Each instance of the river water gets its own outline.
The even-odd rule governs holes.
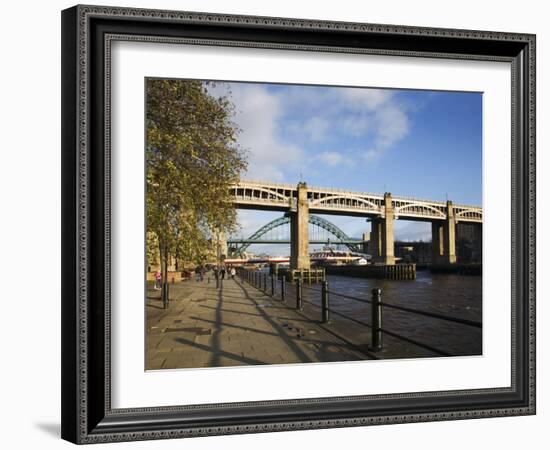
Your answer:
[[[363,302],[341,297],[335,294],[339,293],[365,300],[370,300],[372,288],[381,288],[383,302],[409,308],[478,322],[482,322],[482,277],[451,274],[433,274],[428,271],[417,271],[417,278],[413,280],[383,280],[347,277],[336,275],[326,276],[329,284],[331,317],[332,326],[352,341],[357,342],[358,335],[363,342],[370,336],[370,329],[347,319],[345,315],[363,323],[371,323],[371,305]],[[405,340],[384,335],[385,358],[400,358],[442,355],[412,343],[406,339],[413,340],[452,356],[482,354],[482,330],[474,327],[387,308],[383,308],[383,328],[406,338]],[[305,285],[303,291],[306,313],[314,318],[320,315],[320,285]],[[295,297],[294,290],[289,286],[287,292],[287,303],[292,303]]]

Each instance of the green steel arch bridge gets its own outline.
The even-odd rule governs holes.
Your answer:
[[[290,226],[290,217],[284,216],[272,221],[263,226],[250,236],[246,238],[231,237],[227,239],[230,254],[239,254],[245,252],[250,245],[257,244],[290,244],[291,242],[289,230]],[[354,252],[362,252],[362,248],[363,240],[358,238],[351,238],[342,230],[331,222],[321,217],[314,215],[309,215],[310,234],[309,244],[344,245]]]

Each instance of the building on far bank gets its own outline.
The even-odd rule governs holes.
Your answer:
[[[395,241],[395,256],[399,258],[404,262],[407,262],[419,264],[430,264],[432,260],[432,242],[416,241]]]
[[[482,226],[474,223],[465,223],[459,222],[456,226],[456,246],[457,262],[462,263],[481,263],[482,259]]]
[[[160,255],[158,247],[158,241],[154,233],[148,232],[146,240],[146,264],[147,280],[150,281],[154,280],[154,275],[156,271],[160,270]],[[178,257],[178,254],[170,254],[168,258],[168,280],[180,281],[184,277],[186,272],[192,271],[200,264],[196,261],[193,261]],[[227,241],[224,234],[220,234],[209,240],[209,248],[205,250],[204,259],[204,264],[215,264],[225,259],[227,255]]]
[[[467,264],[472,263],[477,264],[482,262],[482,228],[479,224],[469,223],[457,223],[455,237],[455,248],[457,259],[457,263]],[[432,260],[432,241],[395,241],[394,254],[404,262],[410,262],[420,264],[431,264]],[[368,254],[368,241],[364,243]]]

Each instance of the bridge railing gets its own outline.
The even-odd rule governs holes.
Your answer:
[[[257,201],[261,200],[262,202],[266,201],[272,203],[282,204],[291,206],[291,200],[289,199],[283,199],[275,197],[263,198],[265,197],[250,195],[246,195],[242,194],[244,195],[234,195],[234,199],[238,201]]]
[[[242,269],[239,273],[242,280],[247,282],[271,296],[287,303],[295,299],[295,309],[302,311],[305,304],[320,311],[320,322],[324,324],[330,324],[330,316],[336,316],[360,326],[369,328],[371,332],[371,343],[368,350],[375,352],[383,350],[383,335],[387,335],[441,356],[455,356],[445,350],[401,334],[395,331],[382,326],[383,321],[384,309],[388,309],[459,325],[482,329],[482,322],[451,316],[444,314],[411,308],[382,301],[382,290],[377,288],[371,290],[371,298],[353,296],[330,290],[328,281],[323,281],[320,289],[304,284],[299,280],[295,283],[288,283],[283,276],[278,278],[274,275],[250,270]],[[335,296],[355,302],[370,305],[370,322],[358,319],[335,309],[330,303],[330,296]],[[304,299],[303,290],[313,292],[313,298],[318,298],[320,303]]]

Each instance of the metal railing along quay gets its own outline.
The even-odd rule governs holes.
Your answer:
[[[283,302],[292,299],[289,295],[289,287],[293,289],[296,310],[303,310],[303,305],[307,304],[320,310],[320,323],[329,324],[331,315],[337,316],[361,326],[371,328],[371,340],[370,351],[379,351],[383,349],[383,334],[388,335],[442,356],[454,356],[443,350],[382,327],[384,310],[386,308],[470,327],[481,329],[483,324],[477,321],[449,316],[444,314],[420,310],[388,303],[382,302],[382,290],[378,288],[372,289],[370,299],[353,296],[329,290],[329,284],[326,280],[321,283],[321,289],[317,289],[311,286],[305,286],[299,278],[295,283],[288,283],[283,276],[279,280],[275,275],[243,269],[239,269],[238,273],[241,279],[274,298],[278,297]],[[366,322],[355,318],[336,310],[330,306],[330,296],[335,296],[361,303],[370,305],[371,310],[371,322]],[[304,299],[303,293],[304,289],[318,294],[320,298],[320,305]]]

